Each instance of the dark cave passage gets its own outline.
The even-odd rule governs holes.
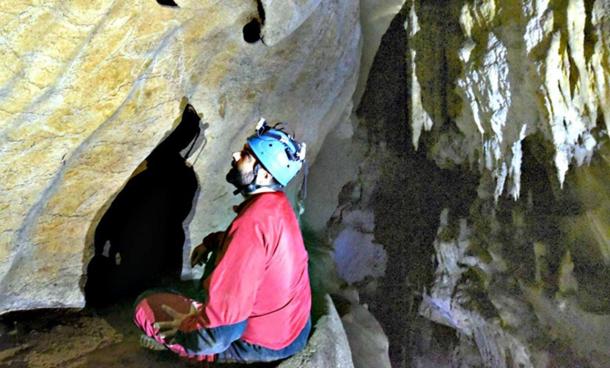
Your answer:
[[[418,354],[423,340],[436,344],[451,344],[456,334],[445,326],[433,325],[431,338],[422,338],[422,334],[431,329],[420,330],[424,326],[430,326],[431,322],[418,315],[419,293],[433,282],[434,270],[433,258],[434,252],[433,242],[437,234],[441,210],[448,208],[452,217],[467,217],[470,204],[476,196],[477,177],[456,169],[450,170],[441,169],[425,155],[428,150],[425,134],[421,137],[418,151],[413,148],[409,116],[409,80],[406,62],[407,38],[404,26],[406,12],[404,8],[395,18],[384,36],[369,75],[366,91],[357,112],[365,121],[369,145],[378,147],[381,172],[373,199],[375,216],[375,241],[384,245],[388,260],[386,272],[374,294],[363,298],[370,305],[370,309],[381,324],[388,337],[390,358],[393,367],[411,367],[414,354]]]
[[[203,133],[199,117],[191,105],[186,105],[181,121],[174,131],[147,157],[144,170],[132,177],[115,199],[100,221],[95,232],[94,243],[95,253],[88,266],[85,293],[87,304],[91,306],[103,306],[123,297],[132,296],[158,284],[163,279],[177,279],[180,273],[185,236],[183,222],[190,212],[198,191],[198,184],[195,173],[185,160],[192,152],[194,146]]]

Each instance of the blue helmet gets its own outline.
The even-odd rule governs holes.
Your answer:
[[[286,186],[294,176],[298,173],[302,166],[305,158],[306,148],[305,143],[299,143],[286,133],[281,130],[269,127],[264,119],[260,119],[256,127],[256,133],[247,139],[250,148],[264,168],[269,172],[280,185]]]

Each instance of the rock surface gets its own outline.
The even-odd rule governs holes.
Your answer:
[[[2,183],[0,243],[0,312],[50,307],[81,307],[84,303],[81,290],[83,274],[92,252],[92,240],[96,225],[121,187],[151,151],[175,126],[187,101],[203,116],[204,130],[190,158],[198,176],[200,190],[197,204],[185,225],[188,237],[184,255],[209,231],[226,227],[234,201],[223,178],[233,150],[238,149],[259,116],[287,121],[300,139],[310,142],[308,151],[313,161],[324,136],[336,123],[334,111],[342,112],[349,104],[356,81],[359,62],[360,33],[358,4],[350,1],[311,2],[306,11],[297,6],[285,10],[268,8],[269,20],[266,31],[282,26],[285,42],[273,47],[244,41],[243,27],[259,13],[255,2],[212,4],[184,1],[177,7],[162,6],[154,2],[117,3],[103,0],[84,3],[53,2],[40,6],[25,3],[5,4],[2,14],[3,67],[0,71],[1,162]],[[299,32],[288,32],[295,27],[280,24],[283,19],[300,19]]]
[[[402,1],[361,1],[366,13],[360,13],[358,2],[344,0],[235,2],[211,4],[188,0],[177,0],[174,7],[146,1],[121,3],[99,0],[86,3],[49,2],[42,6],[25,3],[5,4],[1,13],[4,68],[0,68],[1,172],[0,227],[0,312],[51,307],[81,307],[84,303],[82,292],[87,264],[92,256],[95,227],[127,180],[145,168],[144,159],[178,124],[185,105],[190,103],[202,117],[200,134],[183,154],[196,173],[199,186],[191,212],[183,224],[186,235],[183,256],[185,265],[191,250],[207,233],[225,228],[232,216],[231,205],[237,203],[224,179],[232,151],[238,149],[261,115],[273,121],[286,121],[299,139],[308,142],[309,161],[313,163],[328,132],[352,113],[352,99],[359,80],[360,62],[368,68],[384,29]],[[192,277],[190,267],[182,270],[183,278]],[[360,24],[367,25],[363,42]],[[259,30],[246,27],[258,22]]]
[[[317,367],[324,368],[347,368],[354,367],[350,346],[343,325],[331,298],[327,294],[324,298],[324,305],[325,313],[314,326],[314,331],[304,350],[280,364],[278,368],[313,368]]]
[[[192,367],[193,363],[179,358],[169,351],[151,351],[141,347],[139,342],[140,332],[132,323],[132,303],[119,303],[110,308],[99,310],[91,317],[91,311],[59,314],[47,313],[40,315],[38,311],[28,312],[31,318],[13,319],[9,321],[0,319],[0,367],[26,366],[34,368],[57,367],[100,367],[117,368],[121,367],[148,368]],[[305,349],[294,356],[279,363],[269,363],[251,364],[256,367],[325,368],[353,368],[349,343],[340,318],[331,298],[327,295],[321,299],[320,310],[322,314],[314,324],[311,336]],[[222,367],[244,367],[244,364],[217,364]]]
[[[123,336],[102,318],[96,317],[84,316],[79,318],[71,317],[49,329],[40,331],[34,329],[25,333],[20,333],[17,329],[13,330],[13,339],[8,339],[0,333],[0,342],[5,343],[9,340],[21,341],[13,347],[3,350],[0,354],[0,364],[4,366],[25,366],[33,368],[42,368],[63,366],[68,367],[81,367],[86,366],[86,357],[94,352],[116,344],[123,340]]]
[[[364,157],[363,146],[353,144],[353,135],[358,122],[355,112],[359,105],[366,87],[369,73],[382,39],[394,17],[403,7],[405,0],[361,0],[360,5],[360,19],[362,31],[362,50],[360,60],[360,68],[356,88],[351,99],[352,108],[346,109],[341,116],[336,117],[339,122],[333,130],[326,136],[316,161],[312,166],[309,174],[308,185],[311,195],[307,198],[306,207],[303,219],[307,226],[319,233],[324,232],[327,223],[333,214],[338,203],[338,195],[346,181],[353,180],[360,162]]]
[[[526,343],[502,328],[500,320],[492,319],[486,319],[482,312],[464,307],[469,301],[467,296],[457,287],[468,267],[484,267],[476,257],[468,256],[469,240],[470,232],[465,221],[461,221],[458,238],[448,241],[444,241],[438,238],[434,243],[437,261],[436,280],[429,294],[424,294],[419,313],[433,321],[450,327],[458,331],[462,335],[474,341],[481,356],[482,366],[503,368],[508,367],[534,367],[529,350]],[[439,235],[447,231],[448,223],[448,210],[443,210]],[[463,356],[463,353],[457,353],[456,356]],[[508,365],[507,361],[513,362]]]
[[[524,165],[524,187],[528,189],[527,199],[516,202],[501,201],[499,206],[494,205],[492,197],[473,201],[468,219],[447,219],[448,213],[444,213],[435,243],[437,266],[434,285],[424,297],[419,309],[421,314],[434,321],[456,329],[462,337],[455,348],[455,361],[473,355],[471,349],[475,345],[482,365],[489,367],[534,366],[579,366],[606,367],[610,361],[610,348],[598,342],[606,341],[610,314],[610,299],[604,286],[610,281],[608,263],[604,255],[608,244],[610,224],[608,216],[610,197],[606,183],[608,174],[608,144],[604,145],[593,157],[589,166],[577,168],[568,173],[562,190],[543,165],[541,158],[532,157],[531,144],[526,145]],[[460,225],[459,233],[454,230],[457,221]]]
[[[448,221],[443,216],[435,242],[437,272],[429,293],[424,293],[419,312],[425,317],[459,331],[460,340],[449,343],[454,365],[476,360],[485,367],[540,366],[607,366],[610,361],[609,349],[594,342],[607,340],[605,329],[610,312],[607,293],[598,291],[609,280],[606,253],[609,236],[608,210],[607,169],[609,120],[608,109],[608,71],[609,3],[605,1],[562,1],[499,1],[437,3],[413,1],[406,27],[409,36],[410,118],[412,145],[424,144],[428,155],[442,168],[474,171],[480,174],[476,200],[462,205],[470,209]],[[453,194],[450,182],[443,187]],[[503,198],[505,194],[516,202]]]
[[[290,0],[286,1],[278,0],[261,0],[260,3],[262,6],[265,19],[261,35],[265,45],[272,46],[276,44],[292,33],[303,24],[320,4],[321,0]],[[258,11],[260,16],[261,10]]]
[[[334,259],[337,266],[337,270],[342,279],[351,284],[365,280],[365,278],[377,278],[383,276],[385,272],[387,260],[387,256],[381,245],[374,242],[374,214],[371,212],[365,213],[357,210],[352,212],[344,211],[341,218],[342,225],[346,227],[338,234],[333,243],[334,251]]]
[[[333,294],[333,300],[341,318],[347,337],[351,351],[354,367],[359,368],[375,367],[382,368],[391,368],[388,352],[388,339],[381,326],[369,310],[366,304],[361,304],[357,290],[350,288],[342,288],[337,294]]]
[[[607,53],[608,28],[604,1],[551,3],[547,2],[413,2],[394,20],[375,59],[348,143],[336,138],[349,154],[325,154],[325,146],[319,159],[332,160],[343,171],[343,163],[356,166],[354,178],[343,186],[330,227],[329,239],[336,240],[343,230],[342,217],[354,210],[375,214],[371,241],[382,245],[388,259],[385,275],[359,289],[388,336],[392,365],[427,367],[477,366],[496,367],[531,366],[609,366],[609,349],[598,342],[605,341],[610,304],[606,286],[610,278],[608,255],[610,195],[608,191],[608,142],[605,86],[608,71]],[[370,239],[354,243],[344,260],[358,259],[358,247]],[[558,68],[547,63],[557,56],[571,66]],[[561,158],[569,157],[570,169],[562,173]],[[330,164],[319,160],[316,164],[333,174]],[[585,59],[587,78],[576,69]],[[556,114],[562,115],[560,127],[555,125]],[[332,135],[345,139],[341,129]],[[584,10],[584,15],[575,20],[574,14]],[[395,55],[407,55],[402,61]],[[574,25],[584,22],[584,29]]]
[[[610,4],[605,0],[591,1],[577,0],[564,2],[558,5],[548,1],[485,1],[478,2],[453,2],[448,5],[432,2],[414,1],[408,21],[412,99],[410,105],[413,144],[417,147],[422,130],[433,130],[435,144],[431,153],[442,168],[454,165],[469,166],[491,178],[495,198],[507,192],[515,199],[519,198],[523,139],[538,133],[554,151],[549,163],[555,166],[558,183],[563,184],[569,165],[579,166],[589,161],[601,138],[607,135],[610,127],[609,51],[608,47]]]

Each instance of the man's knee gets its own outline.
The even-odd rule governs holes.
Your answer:
[[[205,328],[189,332],[178,332],[175,339],[176,343],[184,347],[190,354],[201,355],[211,355],[220,353],[228,349],[232,342],[239,339],[245,329],[248,322],[244,321],[235,324],[210,328]]]
[[[208,338],[204,338],[196,331],[187,333],[178,332],[173,342],[180,345],[190,354],[197,355],[214,355],[226,350],[231,343],[223,339],[216,340]]]

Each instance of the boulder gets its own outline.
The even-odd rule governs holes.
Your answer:
[[[299,353],[280,364],[277,368],[347,368],[354,367],[350,347],[342,322],[330,296],[326,295],[323,300],[325,312],[313,326],[313,332],[306,347]]]

